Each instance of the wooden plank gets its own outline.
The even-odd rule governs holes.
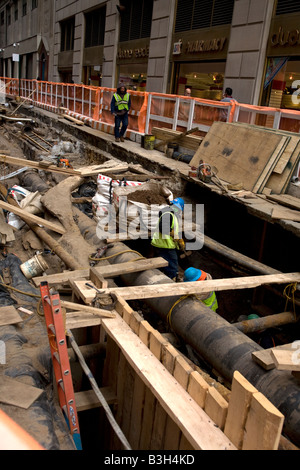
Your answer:
[[[203,139],[203,137],[194,135],[188,135],[181,138],[180,144],[182,147],[190,149],[196,151],[201,143]],[[171,138],[173,139],[173,135],[177,137],[180,133],[179,131],[174,131],[170,129],[153,127],[151,131],[154,136],[159,140],[163,140]]]
[[[19,314],[16,309],[13,305],[9,305],[9,306],[0,307],[0,326],[1,326],[18,323],[23,321],[22,317]]]
[[[3,375],[0,381],[0,402],[19,407],[24,409],[28,409],[37,398],[42,394],[44,390],[21,382],[13,378]]]
[[[249,382],[237,371],[235,371],[233,377],[230,399],[229,398],[228,412],[224,430],[225,434],[238,449],[242,449],[246,422],[253,394],[257,392],[257,389]]]
[[[245,190],[252,190],[261,174],[264,170],[284,136],[265,132],[262,128],[256,129],[249,127],[233,126],[229,123],[219,122],[214,122],[194,156],[189,165],[198,167],[201,159],[202,160],[218,169],[218,176],[221,180],[233,183],[242,183]],[[245,142],[247,142],[247,146],[245,148]]]
[[[300,211],[297,211],[280,206],[275,206],[272,211],[271,215],[272,219],[291,220],[296,222],[300,222]]]
[[[178,355],[175,359],[174,369],[173,376],[184,389],[185,390],[187,390],[189,381],[189,376],[193,370],[191,367],[184,358],[180,355]]]
[[[176,359],[180,354],[176,348],[169,343],[167,343],[162,345],[162,363],[168,371],[169,373],[173,375],[175,365],[175,361]]]
[[[275,349],[275,348],[271,350],[271,355],[274,361],[277,370],[279,370],[300,371],[300,361],[296,350],[283,350]]]
[[[83,312],[79,310],[80,311],[72,312],[67,312],[66,315],[66,327],[71,330],[73,329],[82,328],[101,325],[101,317],[90,313]]]
[[[197,371],[194,371],[190,373],[189,378],[189,382],[187,390],[189,394],[196,402],[202,409],[204,409],[206,397],[209,387],[209,385]]]
[[[236,449],[232,444],[224,435],[211,421],[203,411],[191,398],[186,391],[182,389],[174,378],[170,374],[166,374],[164,366],[157,360],[149,350],[120,317],[109,320],[103,320],[103,325],[108,335],[111,336],[121,349],[127,360],[141,378],[148,388],[152,392],[169,415],[180,428],[184,435],[196,449],[209,449],[213,450],[222,449]]]
[[[65,115],[61,116],[68,120],[74,123],[75,124],[83,126],[84,124],[84,122],[77,119],[67,114],[63,114]]]
[[[160,142],[154,145],[154,149],[157,149],[161,147],[166,144],[173,142],[177,142],[181,143],[181,139],[188,135],[193,133],[199,130],[199,128],[197,127],[183,132],[179,132],[175,137],[175,135],[171,137],[167,137]]]
[[[27,221],[37,224],[56,232],[60,234],[65,234],[66,230],[60,225],[55,224],[35,215],[30,213],[25,210],[12,205],[3,201],[0,201],[0,207],[19,216],[20,217],[26,222]]]
[[[102,276],[105,278],[112,278],[124,274],[143,271],[150,269],[158,269],[166,266],[169,264],[163,258],[159,257],[145,260],[141,259],[141,260],[116,264],[114,265],[97,266],[92,268],[85,268],[77,270],[43,276],[39,276],[32,279],[36,287],[38,287],[42,281],[46,281],[52,285],[66,283],[70,280],[76,280],[90,277],[90,273],[93,271],[97,274]]]
[[[39,162],[34,161],[21,158],[13,157],[6,155],[0,155],[0,161],[4,162],[4,163],[16,166],[26,167],[30,167],[38,169],[42,169],[45,171],[60,173],[68,175],[80,175],[80,172],[76,170],[67,168],[61,168],[51,164],[50,166],[46,168],[39,164]]]
[[[61,300],[60,299],[61,306],[67,309],[78,311],[79,309],[82,313],[89,313],[101,318],[103,317],[110,318],[114,318],[116,315],[116,311],[108,312],[107,310],[95,308],[90,306],[80,304],[72,302]]]
[[[275,363],[273,358],[271,354],[272,349],[280,349],[289,350],[293,348],[294,343],[288,343],[290,344],[281,345],[274,348],[264,349],[260,351],[258,351],[252,352],[252,359],[262,367],[266,370],[270,370],[276,368]]]
[[[134,415],[134,424],[130,427],[128,440],[131,445],[133,450],[137,450],[140,448],[139,446],[142,427],[143,415],[146,389],[145,385],[137,373],[135,379],[133,390],[132,411],[131,413]]]
[[[211,291],[219,291],[252,288],[268,284],[282,284],[294,282],[300,282],[300,273],[289,273],[285,274],[277,274],[257,276],[251,276],[240,278],[232,278],[217,280],[211,280],[203,282],[194,281],[196,282],[175,283],[148,285],[134,286],[105,289],[105,293],[114,293],[122,297],[127,300],[132,299],[157,298],[172,296],[180,296],[190,294],[197,294],[208,293]]]
[[[272,173],[267,182],[265,186],[272,190],[272,193],[279,194],[285,192],[293,174],[299,161],[300,151],[300,143],[299,141],[295,150],[290,159],[289,163],[281,174]]]
[[[293,137],[291,136],[288,144],[286,148],[280,157],[280,158],[273,170],[274,173],[282,174],[284,170],[289,162],[294,151],[299,141],[299,137]]]
[[[245,432],[242,450],[277,450],[282,430],[284,419],[283,414],[279,412],[270,401],[259,392],[257,392],[252,395],[251,405],[245,425]]]
[[[207,393],[206,397],[204,410],[207,414],[222,431],[224,430],[228,409],[228,404],[226,400],[222,396],[214,387],[209,387]]]
[[[93,389],[85,391],[77,392],[75,394],[75,399],[77,412],[83,411],[94,408],[103,407]],[[117,403],[117,399],[115,394],[110,387],[102,387],[99,389],[102,394],[105,400],[109,405]]]
[[[273,194],[267,194],[267,199],[271,200],[280,204],[296,210],[300,210],[300,199],[290,195],[286,194],[277,195]]]
[[[268,179],[272,173],[276,166],[289,141],[289,137],[283,136],[279,144],[274,151],[272,155],[263,169],[260,174],[255,184],[251,190],[255,193],[261,193],[265,186]]]

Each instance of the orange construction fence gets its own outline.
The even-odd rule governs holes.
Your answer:
[[[174,130],[186,131],[198,127],[200,135],[205,135],[214,121],[241,122],[293,132],[300,132],[300,111],[242,104],[234,100],[230,102],[223,102],[169,94],[133,91],[129,90],[132,104],[129,114],[129,122],[127,134],[132,140],[138,140],[138,136],[151,133],[153,127],[161,127]],[[114,129],[114,118],[110,111],[110,104],[115,89],[111,88],[32,80],[11,78],[1,78],[1,89],[8,97],[13,98],[19,95],[21,100],[26,100],[34,105],[58,113],[60,107],[66,108],[67,113],[83,121],[94,128],[112,134]]]

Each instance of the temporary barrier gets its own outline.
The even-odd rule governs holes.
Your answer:
[[[143,92],[130,90],[131,102],[131,108],[129,112],[129,123],[126,136],[135,141],[141,141],[141,136],[152,133],[152,127],[162,127],[173,130],[185,131],[198,127],[200,135],[205,135],[214,121],[240,122],[293,132],[300,132],[300,111],[251,105],[240,103],[235,100],[227,102],[208,100],[170,94]],[[18,96],[23,100],[53,112],[59,112],[59,108],[94,128],[110,134],[114,133],[114,119],[110,109],[112,96],[116,89],[73,84],[11,78],[1,78],[7,96],[11,98]]]

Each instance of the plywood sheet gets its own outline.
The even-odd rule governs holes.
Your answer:
[[[218,177],[223,180],[232,183],[241,182],[246,190],[252,190],[271,158],[273,157],[273,164],[277,163],[274,154],[278,155],[279,151],[278,146],[282,145],[284,136],[276,134],[242,126],[231,126],[230,124],[221,122],[214,122],[195,155],[189,165],[198,167],[200,159],[211,165],[216,167],[218,171]]]
[[[0,307],[0,326],[18,323],[22,321],[23,321],[21,317],[14,306],[11,305],[9,306]]]
[[[43,390],[23,383],[16,380],[7,376],[3,376],[0,382],[0,402],[6,403],[12,405],[22,408],[26,409],[30,407],[33,402],[43,393]]]

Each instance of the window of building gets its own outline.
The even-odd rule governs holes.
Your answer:
[[[231,24],[234,5],[234,0],[178,0],[175,27],[175,32],[179,32],[212,27],[222,25]]]
[[[25,0],[23,0],[22,11],[22,15],[25,16],[26,16],[27,12],[27,1]]]
[[[222,98],[224,82],[225,69],[226,61],[220,61],[218,62],[184,63],[176,65],[178,69],[177,74],[177,85],[175,93],[179,95],[183,95],[186,87],[190,88],[192,92],[190,96],[203,99],[219,100]]]
[[[16,22],[18,19],[18,5],[15,5],[14,18]]]
[[[11,11],[10,7],[7,7],[7,16],[6,14],[7,20],[7,25],[9,26],[11,23]]]
[[[293,13],[300,12],[300,0],[292,0],[294,1],[288,0],[278,0],[277,2],[276,11],[276,15],[288,14]]]
[[[75,23],[75,19],[74,17],[60,23],[61,29],[61,51],[69,51],[74,49],[74,39]]]
[[[32,10],[36,9],[37,7],[37,0],[32,0]]]
[[[4,14],[4,11],[2,11],[0,17],[0,24],[3,25],[4,25],[5,18],[4,20],[5,17]]]
[[[90,47],[102,45],[104,44],[105,25],[106,11],[106,6],[99,9],[90,12],[85,15],[86,24],[85,31],[85,47]]]
[[[123,8],[120,13],[121,17],[120,36],[120,42],[139,39],[146,38],[150,37],[151,33],[152,16],[153,6],[153,0],[122,0],[121,4]]]

